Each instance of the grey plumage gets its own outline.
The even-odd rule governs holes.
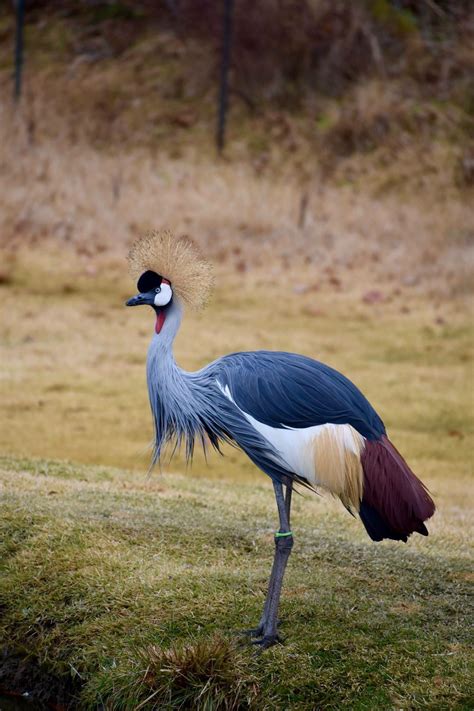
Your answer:
[[[174,450],[183,446],[188,460],[192,458],[196,439],[205,449],[206,437],[219,452],[221,442],[236,444],[242,448],[254,462],[274,479],[281,480],[288,474],[275,459],[275,455],[268,443],[248,422],[237,407],[224,396],[219,385],[219,377],[223,374],[222,358],[195,372],[187,372],[176,364],[173,353],[173,342],[182,318],[182,306],[175,299],[167,312],[166,325],[160,335],[155,335],[150,344],[147,361],[147,383],[155,430],[153,463],[159,463],[165,445],[171,443]]]
[[[382,421],[359,390],[346,378],[336,371],[314,360],[294,354],[262,351],[230,354],[218,359],[197,372],[186,372],[176,364],[173,354],[173,341],[181,323],[182,309],[180,302],[175,299],[168,309],[165,326],[160,334],[153,337],[149,348],[147,364],[147,381],[155,429],[153,462],[158,464],[165,445],[173,442],[173,451],[183,446],[188,460],[192,458],[196,440],[205,447],[206,437],[219,452],[220,442],[229,442],[240,447],[254,463],[274,480],[285,483],[291,478],[307,486],[308,482],[300,477],[278,456],[265,438],[250,424],[242,411],[275,428],[301,428],[330,423],[351,423],[366,437],[372,439],[385,432]],[[230,389],[235,400],[224,395],[225,387]]]

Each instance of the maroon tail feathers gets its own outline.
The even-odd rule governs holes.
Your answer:
[[[423,483],[416,477],[403,458],[384,434],[379,440],[372,441],[367,440],[361,458],[364,475],[363,496],[360,508],[360,516],[370,537],[377,542],[385,538],[405,541],[414,531],[426,536],[428,533],[424,521],[430,518],[435,510],[435,505]]]

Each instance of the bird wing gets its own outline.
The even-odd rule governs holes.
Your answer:
[[[258,422],[273,428],[286,428],[299,429],[331,424],[349,424],[361,435],[370,440],[379,438],[386,431],[382,420],[358,388],[347,378],[337,371],[322,363],[305,356],[284,352],[259,351],[230,354],[220,360],[217,378],[220,386],[239,408]]]

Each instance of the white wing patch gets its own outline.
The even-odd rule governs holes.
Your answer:
[[[282,424],[280,428],[270,426],[259,421],[237,406],[228,385],[224,386],[218,381],[216,381],[221,392],[236,406],[251,425],[269,442],[275,453],[275,458],[286,468],[316,486],[324,486],[332,490],[334,494],[340,495],[338,489],[343,488],[345,462],[347,455],[354,455],[360,462],[360,454],[364,447],[365,439],[348,424],[334,424],[330,423],[304,428],[290,428]],[[325,450],[330,441],[335,466],[340,463],[341,473],[341,485],[329,485],[327,471],[317,471],[318,456],[316,455],[318,448],[318,439]],[[321,468],[326,469],[326,465]]]

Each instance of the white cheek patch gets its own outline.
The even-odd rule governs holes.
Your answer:
[[[162,283],[160,292],[156,293],[154,300],[155,306],[161,307],[167,305],[171,300],[173,294],[170,284]]]

